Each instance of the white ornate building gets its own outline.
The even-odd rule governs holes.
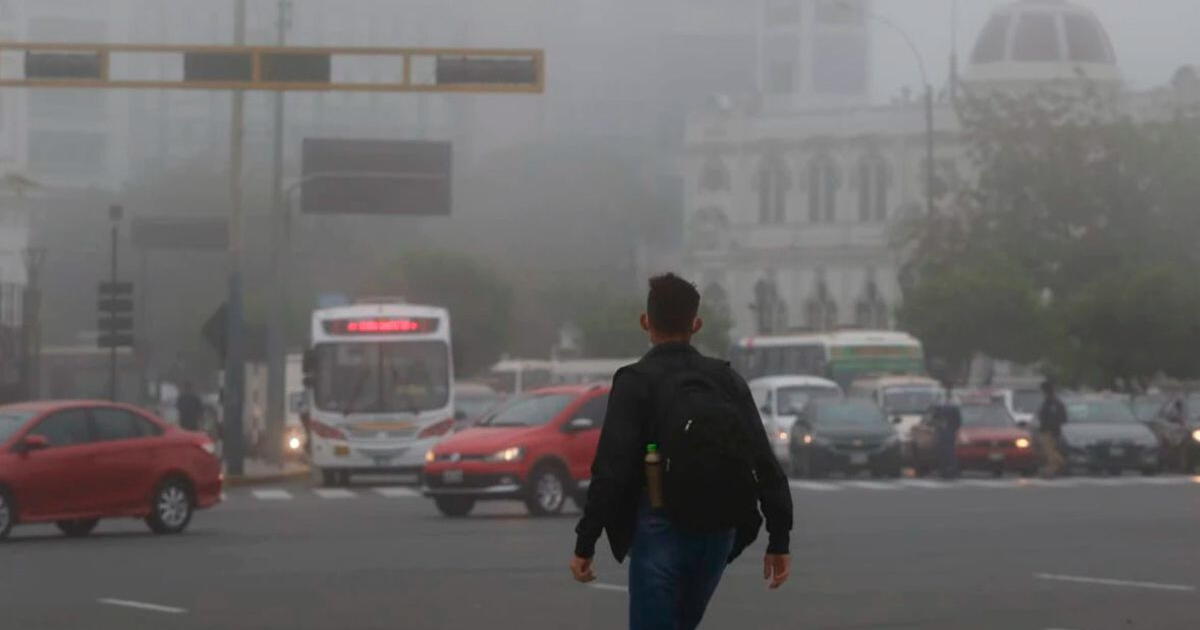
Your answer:
[[[887,105],[869,105],[864,97],[833,100],[805,93],[812,79],[798,79],[799,98],[784,103],[771,97],[770,92],[692,116],[687,131],[683,164],[686,191],[683,266],[709,300],[726,300],[734,320],[734,335],[854,327],[890,327],[901,296],[897,281],[899,254],[894,245],[896,224],[926,208],[926,128],[923,102],[907,97]],[[1120,76],[1115,55],[1104,28],[1089,9],[1061,0],[1021,0],[997,9],[979,35],[958,86],[960,90],[1009,89],[1050,81],[1087,79],[1119,90]],[[969,173],[950,89],[942,89],[934,108],[935,148],[935,190]],[[1123,95],[1130,109],[1149,116],[1197,95],[1195,73],[1184,70],[1174,85],[1148,93]],[[870,14],[840,15],[834,30],[871,19]],[[801,33],[797,41],[820,42],[820,33]],[[769,63],[760,73],[768,88],[772,72]],[[820,26],[822,16],[814,13],[805,24]]]

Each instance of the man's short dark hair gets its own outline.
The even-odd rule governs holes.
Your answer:
[[[647,302],[647,313],[652,328],[659,333],[670,334],[691,334],[692,325],[698,313],[700,300],[699,292],[693,284],[672,273],[667,273],[653,277],[649,281],[649,292]]]

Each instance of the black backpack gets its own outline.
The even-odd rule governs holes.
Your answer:
[[[702,532],[733,528],[752,520],[757,513],[758,485],[748,420],[743,418],[731,392],[719,382],[717,370],[724,367],[725,363],[704,359],[689,359],[685,367],[662,375],[655,385],[656,415],[649,442],[657,443],[661,457],[664,507],[672,521],[683,529]]]

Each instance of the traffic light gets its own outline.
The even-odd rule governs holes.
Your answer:
[[[98,328],[99,332],[98,347],[105,348],[132,347],[134,343],[133,327],[133,284],[129,282],[100,282],[99,289],[98,309],[99,313]]]

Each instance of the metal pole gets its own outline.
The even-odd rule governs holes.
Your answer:
[[[925,103],[926,131],[926,157],[928,165],[926,187],[927,215],[932,216],[935,211],[935,161],[934,130],[933,89],[931,85],[926,84]]]
[[[231,211],[229,226],[229,274],[228,279],[226,353],[225,361],[224,438],[223,450],[228,474],[241,475],[244,471],[242,406],[244,383],[241,258],[242,248],[242,182],[244,93],[238,89],[232,96],[230,177]],[[234,44],[244,44],[246,31],[246,0],[234,0]]]
[[[284,122],[284,92],[278,91],[273,95],[274,107],[272,194],[274,215],[270,224],[270,263],[272,274],[271,298],[269,302],[269,324],[267,328],[267,413],[266,418],[267,453],[272,461],[282,461],[282,446],[286,409],[286,360],[289,294],[282,250],[286,245],[285,225],[287,210],[284,206],[283,183]],[[277,43],[280,47],[286,44],[286,36],[290,23],[291,0],[278,0]]]
[[[143,402],[148,391],[148,367],[150,359],[152,334],[149,327],[150,319],[148,315],[148,248],[142,247],[139,253],[139,275],[137,287],[137,306],[135,318],[137,337],[136,341],[139,355],[139,387],[140,391],[139,402]]]
[[[110,280],[112,287],[116,287],[118,266],[118,246],[119,214],[114,206],[110,209],[111,231]],[[109,349],[109,398],[113,401],[118,401],[117,350],[117,346],[114,342]],[[108,314],[114,319],[118,316],[115,305]],[[114,289],[112,295],[113,302],[115,303],[119,295]],[[110,331],[115,334],[117,330]]]

